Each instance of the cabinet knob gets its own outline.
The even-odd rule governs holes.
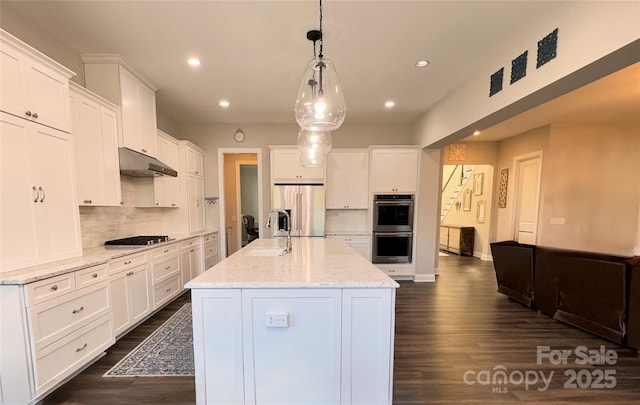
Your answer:
[[[38,117],[38,114],[37,113],[33,113],[32,117],[35,119],[39,118]]]
[[[167,289],[166,290],[167,293],[171,291],[171,288],[169,288]]]
[[[31,111],[26,111],[25,114],[26,116],[31,117],[32,115]]]
[[[172,203],[171,206],[174,207],[177,205],[174,203]]]
[[[93,277],[94,279],[98,277],[98,274],[97,273],[93,273],[92,275],[92,279]]]
[[[154,204],[157,206],[159,206],[159,203],[157,202]]]
[[[143,148],[143,149],[140,150],[144,153],[147,153],[147,150]]]
[[[56,291],[58,290],[58,286],[57,285],[53,285],[51,288],[51,290]]]

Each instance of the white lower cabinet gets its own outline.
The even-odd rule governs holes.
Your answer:
[[[296,403],[390,404],[392,400],[393,326],[395,290],[391,289],[192,289],[194,323],[194,344],[196,375],[196,403],[201,404],[256,403]]]
[[[178,295],[182,290],[181,278],[182,278],[180,262],[180,248],[179,244],[175,243],[170,245],[155,249],[151,251],[152,263],[151,265],[152,271],[151,283],[153,287],[153,310],[158,309]]]
[[[203,243],[204,265],[204,271],[209,269],[218,263],[219,258],[218,253],[218,232],[214,232],[204,235]]]
[[[201,237],[190,239],[181,243],[180,248],[180,255],[181,257],[180,262],[182,274],[182,286],[195,277],[202,273],[203,269],[202,249],[200,243]]]
[[[0,316],[2,320],[0,331],[1,354],[0,359],[0,374],[2,378],[2,404],[31,404],[37,402],[72,375],[96,359],[115,342],[106,265],[101,265],[24,285],[0,285]]]
[[[327,238],[340,240],[344,242],[368,260],[371,261],[371,240],[370,236],[358,235],[328,235]]]
[[[114,335],[119,336],[143,319],[151,312],[151,292],[149,291],[150,281],[150,271],[149,266],[146,261],[145,253],[119,259],[118,265],[110,267],[110,274],[109,278],[114,328]]]

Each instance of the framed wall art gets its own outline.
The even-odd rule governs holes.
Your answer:
[[[479,223],[483,223],[485,222],[486,204],[485,200],[481,200],[477,202],[477,206],[476,221]]]
[[[500,172],[499,188],[498,199],[498,208],[506,208],[507,200],[508,173],[509,169],[504,167]]]
[[[471,211],[472,190],[470,189],[465,189],[463,193],[463,201],[462,205],[463,211]]]
[[[473,194],[476,195],[482,195],[483,193],[483,180],[484,174],[482,173],[478,173],[473,175]]]

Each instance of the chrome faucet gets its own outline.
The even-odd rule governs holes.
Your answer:
[[[282,213],[286,216],[287,220],[287,229],[286,227],[287,235],[287,245],[286,252],[292,252],[291,229],[291,219],[289,214],[286,210],[282,209],[274,209],[269,213],[268,218],[265,225],[266,228],[270,228],[271,226],[272,215],[275,213]],[[278,226],[280,225],[275,225]]]

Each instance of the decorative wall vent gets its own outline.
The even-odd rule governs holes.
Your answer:
[[[526,51],[512,61],[511,76],[510,84],[512,84],[526,76],[527,60],[528,55],[528,51]]]
[[[499,92],[502,90],[503,82],[504,71],[504,67],[499,70],[490,76],[490,91],[489,95],[490,97]]]
[[[546,36],[538,42],[537,53],[537,61],[536,68],[539,68],[548,62],[556,57],[557,53],[558,29],[557,27],[555,30]]]

